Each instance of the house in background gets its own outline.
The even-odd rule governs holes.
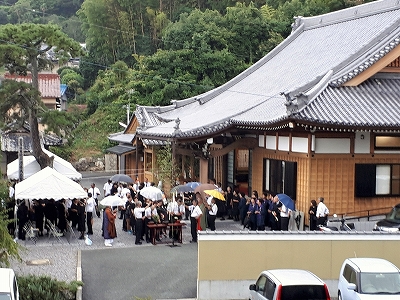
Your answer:
[[[43,102],[48,109],[56,109],[58,103],[62,105],[61,99],[62,95],[61,93],[60,78],[59,74],[43,73],[39,73],[38,76],[39,90],[41,94],[41,98]],[[24,76],[13,74],[6,73],[4,76],[5,79],[9,79],[14,80],[21,82],[32,83],[32,78],[31,74]],[[66,102],[64,102],[65,108],[62,110],[65,110],[66,106]],[[63,89],[64,94],[66,90]]]
[[[132,144],[135,149],[125,161],[125,168],[150,178],[156,168],[155,151],[167,143],[171,144],[175,160],[182,169],[182,178],[206,182],[208,178],[215,178],[225,186],[231,185],[247,192],[269,190],[279,193],[286,193],[296,200],[296,208],[307,213],[311,200],[322,196],[332,213],[362,215],[369,209],[372,213],[381,213],[400,201],[400,3],[396,0],[381,0],[314,17],[296,17],[291,35],[267,55],[249,68],[225,84],[201,95],[180,101],[172,100],[170,105],[163,107],[137,106],[134,117],[123,134],[136,134]]]
[[[6,174],[6,165],[14,160],[18,158],[18,148],[19,150],[18,141],[21,136],[23,140],[23,153],[30,153],[31,149],[30,129],[28,124],[26,124],[21,128],[15,128],[11,130],[1,131],[1,145],[2,157],[1,170],[3,175]],[[48,109],[57,109],[57,104],[61,104],[61,109],[66,109],[66,101],[62,101],[63,97],[61,90],[60,78],[58,74],[51,74],[39,73],[39,89],[43,102]],[[43,126],[39,124],[40,137],[43,147],[47,149],[51,146],[62,145],[62,139],[54,135],[49,134],[45,134]],[[26,76],[13,75],[6,72],[3,79],[9,79],[28,83],[32,83],[32,78],[30,74]],[[63,89],[65,95],[66,89]]]

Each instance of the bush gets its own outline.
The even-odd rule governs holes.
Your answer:
[[[35,300],[39,299],[44,300],[71,300],[76,299],[76,292],[79,286],[83,286],[83,282],[74,281],[70,283],[53,279],[47,276],[42,276],[28,275],[26,276],[18,276],[17,280],[19,289],[20,299],[23,300]]]

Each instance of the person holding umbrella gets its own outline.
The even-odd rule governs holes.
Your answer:
[[[216,202],[216,198],[214,197],[212,197],[210,206],[207,203],[206,208],[208,209],[208,213],[207,217],[208,227],[209,227],[211,231],[215,231],[215,222],[218,210],[218,208]]]

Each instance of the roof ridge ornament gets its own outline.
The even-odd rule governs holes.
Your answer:
[[[291,24],[292,30],[293,33],[297,28],[299,28],[302,23],[303,16],[296,16],[298,17],[294,17],[294,22]]]
[[[181,132],[180,128],[179,127],[181,120],[180,121],[179,116],[176,120],[175,118],[175,126],[173,127],[174,129],[174,133],[175,135]]]
[[[146,122],[145,118],[143,114],[143,110],[144,110],[141,106],[137,106],[137,108],[135,114],[137,119],[139,123],[139,126],[140,130],[145,130],[146,128]]]
[[[296,98],[292,96],[290,92],[282,92],[281,95],[284,95],[286,99],[286,101],[284,104],[286,107],[288,117],[289,116],[290,116],[298,111],[298,106],[294,101]]]

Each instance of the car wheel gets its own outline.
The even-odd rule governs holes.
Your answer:
[[[338,293],[338,300],[343,300],[341,294],[339,290]]]

